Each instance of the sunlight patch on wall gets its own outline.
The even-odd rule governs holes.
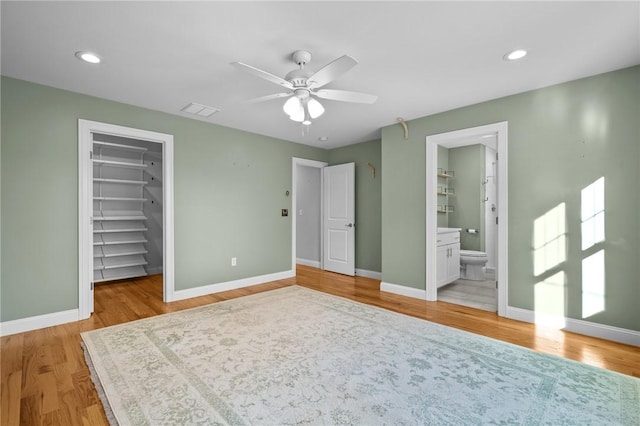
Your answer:
[[[605,311],[605,261],[604,250],[601,250],[582,260],[582,318],[586,318],[600,312]]]
[[[605,241],[605,180],[604,175],[585,188],[581,192],[581,225],[582,251],[587,250],[596,245]],[[586,318],[605,310],[606,277],[605,272],[605,254],[603,248],[582,260],[582,318]]]
[[[535,310],[535,323],[556,328],[564,328],[566,325],[565,315],[566,297],[566,275],[564,271],[561,271],[535,284],[534,290]]]
[[[582,250],[586,250],[597,243],[605,240],[605,204],[604,200],[605,178],[601,177],[581,191],[581,215],[582,227],[581,231],[582,235]]]
[[[566,261],[567,257],[566,218],[566,206],[564,201],[535,220],[533,241],[534,251],[534,275],[538,276],[558,265]]]

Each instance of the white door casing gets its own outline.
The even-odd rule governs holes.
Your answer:
[[[323,172],[323,199],[324,203],[323,226],[323,257],[324,269],[351,276],[355,276],[355,163],[348,163],[339,165],[324,167]]]
[[[79,222],[79,258],[78,293],[79,319],[89,318],[93,311],[94,297],[92,282],[93,282],[93,228],[92,224],[93,206],[93,189],[92,178],[93,170],[91,156],[94,133],[99,133],[153,142],[162,143],[163,169],[163,301],[168,302],[174,300],[174,252],[173,177],[173,136],[165,134],[93,121],[78,119],[78,138]]]
[[[437,256],[436,252],[437,218],[437,148],[439,144],[449,147],[466,145],[465,141],[487,135],[495,135],[498,155],[497,180],[497,207],[499,219],[497,233],[498,234],[496,280],[498,281],[498,316],[506,316],[508,296],[508,151],[508,122],[505,121],[461,130],[426,136],[426,280],[425,287],[427,300],[433,301],[437,300],[437,281],[436,270]]]
[[[292,240],[291,244],[292,250],[292,256],[291,269],[294,273],[296,271],[297,249],[297,222],[298,200],[297,175],[299,166],[310,167],[321,169],[328,166],[329,163],[293,157],[292,160],[292,214]],[[321,236],[320,241],[321,246],[320,249],[320,265],[322,269],[323,244]],[[323,196],[320,197],[321,208],[320,214],[322,217],[323,211]],[[321,187],[320,192],[322,195],[322,178],[320,182]],[[322,223],[320,225],[322,228]]]

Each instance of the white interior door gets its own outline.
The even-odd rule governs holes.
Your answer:
[[[340,165],[324,167],[323,171],[324,205],[323,257],[324,269],[351,276],[355,276],[355,162]]]

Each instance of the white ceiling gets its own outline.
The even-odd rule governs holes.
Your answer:
[[[331,148],[379,138],[381,127],[395,123],[397,117],[412,119],[483,101],[640,64],[640,1],[612,2],[380,2],[266,2],[1,2],[1,69],[3,75],[161,111],[309,145]],[[231,67],[229,63],[239,60],[282,77],[297,66],[290,61],[290,54],[297,49],[307,49],[314,55],[307,68],[315,71],[343,54],[350,54],[361,63],[325,88],[341,89],[378,94],[378,100],[373,106],[322,100],[327,112],[313,122],[307,135],[302,135],[301,124],[290,121],[281,109],[284,99],[249,105],[244,100],[282,91],[278,86]],[[222,109],[210,118],[199,118],[179,111],[191,101]],[[101,65],[89,65],[74,58],[75,51],[92,49],[104,58]],[[520,47],[530,50],[528,57],[510,64],[502,59],[506,52]],[[319,142],[320,136],[327,136],[329,141]]]

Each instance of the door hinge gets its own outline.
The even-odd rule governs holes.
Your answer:
[[[90,289],[93,290],[94,290],[94,282],[90,282]]]
[[[498,160],[498,154],[496,151],[495,159]]]
[[[496,225],[498,225],[498,217],[496,217]]]
[[[90,159],[93,159],[93,152],[91,151],[89,151],[89,155]]]
[[[498,282],[496,279],[496,289],[498,289]]]

